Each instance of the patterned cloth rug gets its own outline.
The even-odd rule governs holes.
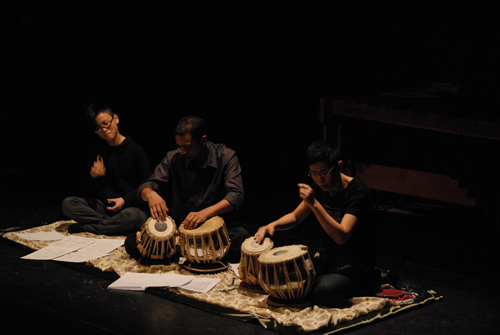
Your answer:
[[[219,278],[220,282],[208,293],[197,293],[177,288],[153,289],[153,293],[167,296],[178,296],[222,307],[225,312],[220,313],[227,316],[243,320],[256,319],[266,328],[272,328],[276,331],[280,327],[290,328],[300,332],[313,332],[320,331],[326,334],[332,333],[371,322],[419,305],[442,298],[432,291],[418,292],[408,292],[397,290],[393,287],[385,286],[378,296],[366,297],[354,297],[349,300],[344,308],[326,308],[315,305],[305,308],[275,307],[268,305],[267,301],[268,295],[239,289],[241,280],[237,274],[230,269],[226,271],[214,274],[196,274],[201,277]],[[194,275],[176,263],[169,265],[141,265],[126,253],[125,249],[122,245],[106,256],[87,262],[94,267],[106,272],[112,271],[121,276],[128,272],[145,273],[172,273],[190,275]],[[16,232],[21,233],[58,232],[69,236],[67,227],[76,221],[60,221],[50,224]],[[36,241],[24,239],[12,231],[3,235],[3,237],[38,251],[55,241]],[[96,235],[89,233],[79,233],[78,236],[102,239],[111,238],[125,240],[125,236],[111,236]]]

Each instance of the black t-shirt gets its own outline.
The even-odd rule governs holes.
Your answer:
[[[323,190],[315,184],[312,187],[318,200],[322,205],[330,216],[340,223],[345,214],[350,214],[357,217],[357,221],[350,239],[342,245],[338,245],[324,232],[322,242],[328,255],[335,258],[339,258],[352,264],[357,264],[370,266],[374,263],[376,255],[374,248],[373,238],[374,228],[370,216],[373,209],[371,194],[365,183],[358,177],[354,177],[348,185],[345,190],[333,196]]]

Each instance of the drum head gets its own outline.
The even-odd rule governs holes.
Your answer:
[[[221,217],[217,216],[215,216],[207,220],[201,225],[198,227],[194,229],[188,230],[184,228],[183,224],[180,225],[179,230],[180,231],[190,235],[197,235],[218,230],[220,227],[224,225],[224,221]]]
[[[148,219],[147,226],[152,235],[153,235],[160,238],[172,236],[175,232],[176,228],[175,224],[171,218],[167,217],[168,218],[164,221],[158,221],[152,218]]]
[[[243,243],[241,247],[244,252],[245,250],[248,254],[252,254],[261,253],[273,247],[273,243],[269,238],[265,238],[263,242],[261,244],[257,243],[254,239],[254,237],[248,237]]]
[[[272,264],[285,261],[291,260],[301,256],[308,253],[308,247],[304,245],[293,245],[289,246],[286,246],[275,248],[265,252],[259,256],[258,261],[261,263]]]

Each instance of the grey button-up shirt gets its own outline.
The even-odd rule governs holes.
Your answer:
[[[241,207],[244,196],[244,192],[240,165],[235,151],[222,144],[215,144],[209,141],[209,151],[207,159],[203,167],[192,164],[181,154],[179,149],[169,151],[163,160],[155,169],[152,175],[138,189],[138,198],[143,188],[151,188],[164,198],[170,211],[169,215],[175,220],[177,224],[181,223],[190,212],[196,212],[213,205],[224,199],[230,202],[234,208],[233,213],[227,213],[223,215],[225,221],[232,220],[235,210]]]

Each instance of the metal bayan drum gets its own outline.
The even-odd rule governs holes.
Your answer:
[[[293,300],[303,298],[307,296],[311,290],[316,277],[316,272],[312,261],[309,254],[307,246],[301,245],[293,245],[289,246],[279,247],[265,252],[258,257],[258,261],[260,265],[259,280],[260,285],[270,296],[280,300]]]
[[[201,264],[210,263],[214,263],[220,260],[225,256],[229,249],[230,243],[230,238],[223,219],[217,215],[205,221],[200,227],[194,229],[188,230],[181,224],[179,228],[180,236],[180,246],[182,255],[191,262]]]
[[[144,256],[152,259],[159,260],[172,257],[176,251],[175,245],[178,232],[174,221],[171,217],[167,217],[166,221],[158,221],[150,217],[143,225],[140,230],[136,234],[137,247],[140,253]]]
[[[275,247],[273,241],[266,237],[263,242],[260,244],[255,241],[253,237],[249,237],[242,243],[241,248],[241,254],[240,263],[238,268],[239,270],[240,278],[245,284],[258,286],[259,284],[258,274],[260,269],[259,267],[258,258],[263,252],[265,252]],[[239,285],[246,289],[245,285]]]

